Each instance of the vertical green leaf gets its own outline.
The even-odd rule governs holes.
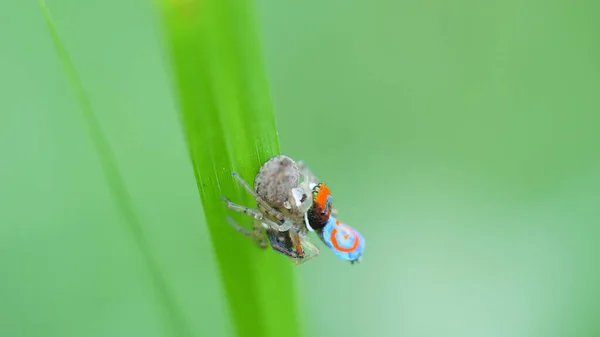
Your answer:
[[[269,250],[261,250],[253,243],[233,230],[226,221],[226,216],[231,214],[239,223],[250,226],[251,218],[227,210],[220,197],[224,195],[243,205],[254,206],[255,202],[230,176],[233,169],[252,185],[253,179],[259,168],[269,157],[280,153],[275,121],[270,101],[268,86],[263,68],[253,14],[253,3],[249,0],[161,0],[160,7],[164,22],[166,46],[169,54],[182,125],[184,129],[204,211],[235,330],[238,336],[299,336],[292,263],[284,257]]]
[[[169,289],[166,279],[153,255],[153,249],[146,237],[143,227],[134,210],[134,204],[118,166],[114,155],[95,115],[80,79],[60,38],[49,10],[44,1],[40,0],[40,5],[47,23],[52,40],[61,62],[73,89],[81,110],[82,116],[90,134],[91,139],[99,158],[99,162],[118,210],[124,218],[124,223],[141,253],[154,287],[161,312],[165,319],[165,332],[167,336],[189,337],[193,335],[182,311],[176,302],[175,297]]]

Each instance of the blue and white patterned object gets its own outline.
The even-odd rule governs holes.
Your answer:
[[[325,243],[334,253],[338,257],[342,259],[354,262],[358,261],[364,251],[365,241],[358,231],[348,225],[344,224],[331,215],[328,221],[322,231],[323,239]]]

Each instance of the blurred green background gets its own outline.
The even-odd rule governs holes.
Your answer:
[[[306,336],[436,336],[579,337],[600,335],[600,226],[600,132],[600,22],[598,1],[369,1],[291,1],[257,0],[263,43],[283,153],[305,161],[330,187],[342,219],[363,232],[367,243],[364,262],[353,267],[323,250],[319,258],[297,268],[301,318]],[[162,336],[156,302],[142,259],[114,206],[74,98],[49,36],[36,1],[1,1],[0,6],[0,206],[0,337],[58,336]],[[232,333],[171,88],[168,61],[161,45],[161,24],[149,1],[93,1],[53,0],[48,2],[66,45],[113,146],[156,255],[197,336],[228,336]]]

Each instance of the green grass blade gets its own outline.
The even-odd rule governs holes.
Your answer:
[[[140,249],[156,291],[157,298],[165,318],[165,325],[166,335],[187,337],[192,335],[189,325],[169,290],[164,276],[152,255],[152,249],[145,236],[142,226],[135,213],[133,203],[108,142],[100,127],[81,82],[65,48],[60,39],[50,12],[44,1],[39,1],[44,15],[55,47],[72,86],[86,124],[100,160],[101,165],[117,207],[124,218],[127,228],[131,233],[135,242]]]
[[[219,196],[225,195],[235,202],[253,207],[256,202],[232,179],[231,172],[235,169],[250,185],[262,162],[279,152],[278,137],[252,14],[253,4],[250,0],[161,0],[160,7],[164,22],[166,46],[170,57],[174,84],[181,118],[213,247],[235,330],[238,336],[299,336],[293,271],[294,265],[284,257],[270,250],[260,250],[251,241],[234,231],[226,221],[226,216],[231,214],[239,223],[250,225],[251,219],[246,216],[228,211]]]

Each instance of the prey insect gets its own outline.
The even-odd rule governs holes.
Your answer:
[[[313,202],[311,207],[305,214],[305,228],[309,231],[315,231],[321,240],[337,257],[351,262],[352,264],[360,262],[364,250],[365,242],[361,234],[353,228],[337,219],[337,210],[332,208],[332,196],[328,187],[323,183],[318,181],[303,162],[299,162],[300,171],[306,176],[311,178],[309,185],[312,191],[313,197]]]

